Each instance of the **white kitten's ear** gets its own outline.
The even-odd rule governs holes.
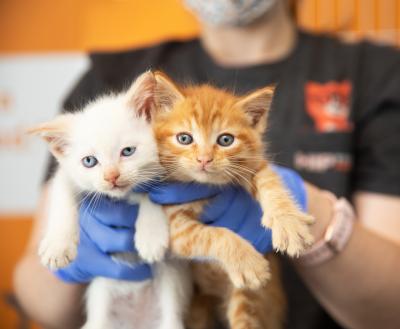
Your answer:
[[[148,122],[151,122],[152,116],[154,114],[155,108],[154,92],[156,87],[156,80],[154,74],[150,71],[146,71],[137,78],[132,84],[127,92],[127,104],[129,108],[135,111],[137,116],[141,117],[145,117]]]
[[[265,129],[268,113],[270,109],[274,93],[275,86],[270,86],[257,90],[243,97],[235,104],[240,108],[246,113],[253,127],[261,131]]]
[[[170,110],[175,104],[177,102],[184,100],[184,96],[175,83],[165,74],[157,70],[154,74],[156,80],[155,97],[155,103],[157,106],[157,110]]]
[[[62,157],[65,153],[69,145],[68,134],[72,124],[73,119],[73,115],[69,114],[65,114],[59,116],[53,120],[48,122],[43,123],[37,126],[32,128],[27,131],[29,134],[38,135],[49,144],[50,150],[54,156],[58,158]]]

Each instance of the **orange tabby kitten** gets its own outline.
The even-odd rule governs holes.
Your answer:
[[[154,129],[159,150],[160,162],[167,170],[170,179],[185,182],[196,181],[202,183],[222,185],[233,183],[243,186],[259,201],[264,214],[261,220],[263,226],[272,229],[274,249],[295,257],[313,241],[308,227],[313,221],[312,217],[300,211],[283,185],[279,177],[270,167],[265,157],[265,150],[262,138],[266,125],[267,115],[273,96],[273,88],[266,87],[241,98],[208,85],[180,88],[162,73],[156,72],[153,101],[157,113],[154,123]],[[165,208],[170,220],[170,245],[172,252],[177,255],[191,258],[200,257],[209,257],[218,261],[214,263],[198,263],[193,266],[195,281],[200,291],[194,302],[194,308],[189,326],[193,328],[207,328],[207,310],[200,308],[214,300],[220,303],[219,313],[234,329],[277,328],[281,327],[284,310],[284,299],[278,275],[274,273],[274,280],[267,285],[263,284],[271,277],[267,261],[246,241],[225,228],[209,227],[196,220],[207,200],[188,204],[169,206]],[[277,269],[274,262],[271,270]]]

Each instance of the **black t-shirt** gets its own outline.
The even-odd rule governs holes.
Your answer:
[[[269,156],[274,163],[295,169],[306,180],[320,187],[348,197],[357,190],[400,195],[400,53],[389,47],[376,46],[366,42],[350,45],[326,36],[316,36],[299,31],[297,45],[290,55],[279,62],[240,68],[225,68],[215,63],[204,50],[198,39],[182,42],[173,41],[147,48],[116,53],[97,53],[90,55],[91,67],[70,94],[64,105],[64,111],[72,111],[80,108],[91,99],[102,93],[126,89],[137,75],[148,69],[161,69],[179,83],[208,83],[234,91],[240,94],[277,82],[277,89],[269,119],[266,137],[269,147]],[[340,328],[318,304],[305,287],[288,262],[283,260],[283,281],[289,301],[287,329]]]

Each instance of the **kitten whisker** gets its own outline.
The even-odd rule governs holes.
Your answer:
[[[232,163],[228,165],[229,167],[241,170],[253,175],[254,174],[257,172],[256,170],[249,168],[245,166],[238,164]]]
[[[88,213],[91,209],[92,203],[97,192],[93,193],[95,194],[92,193],[88,203],[85,209],[84,210],[84,214]]]
[[[247,177],[240,173],[236,171],[232,171],[232,169],[231,168],[227,168],[227,172],[228,171],[235,176],[234,177],[238,180],[239,185],[243,185],[243,182],[247,184],[248,186],[252,188],[254,185],[254,183]]]
[[[227,177],[229,181],[229,183],[235,184],[238,183],[235,176],[228,170],[226,172],[225,170],[225,174],[229,177]]]
[[[83,191],[84,192],[78,193],[78,195],[79,197],[79,194],[83,194],[86,193],[83,198],[78,198],[77,196],[76,200],[79,200],[77,201],[79,206],[81,206],[84,201],[91,195],[91,193]]]

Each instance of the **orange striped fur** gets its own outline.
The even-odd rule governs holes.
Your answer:
[[[156,83],[154,104],[157,112],[154,122],[154,130],[159,148],[160,161],[167,171],[169,179],[184,182],[196,182],[220,185],[238,184],[246,188],[260,203],[264,213],[261,224],[273,230],[273,246],[277,250],[286,252],[290,255],[298,255],[312,240],[308,227],[314,220],[299,210],[284,187],[278,176],[271,170],[265,157],[265,149],[262,136],[266,126],[267,115],[273,96],[273,88],[266,87],[243,97],[206,85],[200,86],[178,87],[164,74],[155,72]],[[227,229],[207,226],[197,220],[207,200],[193,203],[165,207],[170,220],[171,242],[171,251],[177,255],[188,258],[211,258],[219,262],[197,262],[193,264],[193,272],[198,293],[194,299],[188,326],[193,329],[208,328],[212,319],[210,312],[235,329],[281,328],[284,315],[285,301],[279,279],[278,266],[274,261],[271,270],[275,272],[272,281],[265,285],[270,276],[269,262],[246,241]],[[220,146],[217,141],[224,133],[234,137],[232,145]],[[189,134],[193,141],[187,144],[180,143],[177,136],[182,133]],[[207,310],[207,304],[216,303],[214,307]]]

